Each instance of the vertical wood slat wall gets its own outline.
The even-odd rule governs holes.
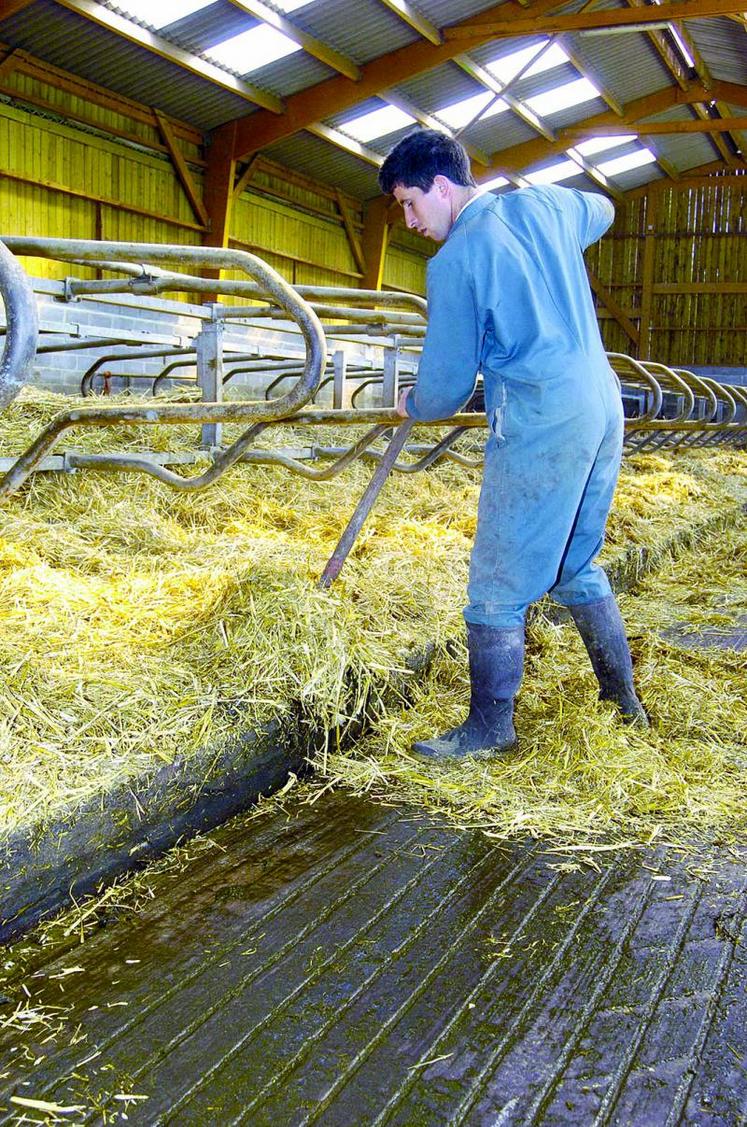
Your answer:
[[[3,233],[196,245],[201,243],[203,234],[167,155],[146,150],[161,141],[155,123],[149,124],[86,102],[81,98],[18,73],[5,80],[5,90],[13,82],[17,101],[0,100],[0,229]],[[292,283],[356,287],[360,277],[333,192],[296,176],[286,178],[279,167],[267,161],[257,171],[249,187],[234,204],[230,245],[256,252]],[[388,264],[384,284],[423,293],[425,276],[424,254],[394,246]],[[204,163],[196,146],[180,136],[178,140],[199,192],[202,188]],[[59,279],[71,272],[62,265],[36,259],[23,262],[30,273]],[[93,134],[82,122],[50,120],[51,111],[85,117],[98,131]],[[102,136],[112,129],[142,141],[145,151],[124,143],[118,136]],[[359,234],[362,227],[362,204],[348,200]],[[90,276],[93,271],[75,267],[80,276]],[[24,103],[27,97],[44,106]]]
[[[112,109],[86,97],[87,83],[67,76],[64,90],[20,70],[5,77],[0,88],[0,232],[14,234],[198,244],[204,235],[170,162],[149,108],[112,95]],[[614,301],[637,326],[644,313],[644,332],[638,354],[674,364],[708,364],[744,367],[747,341],[747,220],[744,189],[734,183],[683,190],[658,184],[647,194],[637,193],[618,209],[613,230],[586,253],[590,268]],[[254,250],[294,284],[358,285],[360,276],[332,190],[263,160],[234,208],[230,245]],[[397,227],[387,250],[384,285],[423,294],[428,248],[403,228]],[[177,139],[200,191],[204,166],[198,133],[182,125]],[[598,299],[597,303],[606,347],[616,351],[635,351],[629,336]],[[59,279],[69,272],[64,266],[34,259],[26,264],[30,272]],[[362,204],[347,201],[359,233],[362,226]],[[697,288],[725,284],[725,292],[697,292]],[[50,120],[50,113],[82,120]],[[144,147],[124,143],[124,136]]]
[[[681,366],[696,365],[747,367],[747,175],[743,186],[731,184],[720,185],[716,176],[713,185],[686,189],[658,186],[619,207],[612,231],[586,253],[589,266],[629,318],[643,329],[638,356]],[[631,341],[614,318],[606,313],[600,300],[598,304],[605,346],[612,351],[631,352]]]

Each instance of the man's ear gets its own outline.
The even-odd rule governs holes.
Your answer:
[[[440,196],[445,197],[448,195],[451,183],[447,177],[441,174],[435,174],[433,182]]]

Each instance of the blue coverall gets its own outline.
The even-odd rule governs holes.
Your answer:
[[[429,321],[415,389],[406,402],[407,414],[418,420],[447,418],[462,407],[473,391],[477,373],[482,371],[489,431],[465,614],[467,621],[502,628],[522,625],[527,606],[547,592],[561,604],[578,605],[604,598],[612,592],[605,572],[593,562],[601,547],[622,453],[623,415],[619,387],[601,340],[581,252],[611,225],[615,207],[603,196],[555,186],[536,186],[498,197],[488,194],[473,199],[458,216],[443,245],[429,263],[427,278]]]

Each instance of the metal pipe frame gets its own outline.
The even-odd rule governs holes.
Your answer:
[[[38,317],[35,297],[29,279],[12,253],[0,243],[0,294],[4,303],[7,328],[0,367],[0,410],[8,405],[17,395],[25,383],[36,352],[38,340]]]
[[[265,403],[204,403],[147,408],[76,410],[57,417],[0,483],[0,498],[15,488],[37,467],[65,430],[75,427],[195,422],[212,423],[253,419],[255,423],[226,450],[210,447],[211,468],[194,479],[186,479],[138,455],[70,455],[66,468],[90,467],[144,471],[179,489],[203,489],[236,461],[278,465],[324,481],[359,457],[379,461],[384,455],[370,447],[382,431],[402,423],[386,403],[381,410],[300,411],[334,376],[322,378],[327,358],[309,381],[308,365],[289,358],[263,358],[253,354],[230,358],[234,366],[223,382],[242,372],[266,372],[275,376],[267,389],[268,398],[284,379],[299,379],[287,396]],[[424,332],[426,303],[415,295],[306,286],[293,290],[264,263],[245,252],[207,248],[17,238],[5,240],[14,251],[100,265],[129,275],[125,278],[97,281],[67,280],[66,290],[74,300],[85,294],[123,292],[204,291],[206,287],[267,302],[263,308],[212,306],[214,320],[235,316],[293,319],[304,330],[304,318],[348,316],[356,322],[349,327],[398,334],[416,324]],[[608,353],[611,366],[626,387],[644,391],[646,406],[642,414],[626,421],[626,453],[647,449],[689,447],[744,440],[745,424],[736,421],[738,407],[745,408],[746,396],[686,370]],[[348,448],[314,448],[314,458],[334,457],[334,465],[318,472],[283,451],[250,449],[250,444],[268,425],[319,425],[323,422],[342,426],[367,424],[374,428]],[[418,447],[416,461],[395,461],[392,468],[400,472],[420,472],[446,456],[467,467],[481,464],[450,448],[467,429],[485,425],[481,416],[470,413],[430,425],[451,427],[449,434],[431,447]],[[154,263],[175,261],[244,269],[254,280],[208,282],[200,276],[171,272]],[[350,406],[369,384],[382,382],[381,373],[356,366],[345,373],[357,381]],[[683,404],[674,419],[661,418],[664,391],[676,391]],[[161,356],[194,356],[195,348],[140,351],[137,359]],[[102,364],[126,358],[121,352],[99,358],[83,377],[87,387]],[[154,380],[154,393],[167,374],[189,360],[169,364]],[[323,350],[318,335],[325,333],[317,320],[313,329],[318,358]],[[698,404],[706,406],[704,418],[692,418]],[[340,332],[340,325],[325,326],[327,336]],[[406,384],[415,378],[408,373],[400,382]],[[728,417],[714,421],[720,412]]]

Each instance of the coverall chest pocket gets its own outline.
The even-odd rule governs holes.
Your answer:
[[[496,389],[495,401],[488,413],[488,424],[491,432],[495,440],[499,446],[505,445],[506,437],[504,433],[504,424],[506,404],[506,389],[502,381],[497,384]]]

